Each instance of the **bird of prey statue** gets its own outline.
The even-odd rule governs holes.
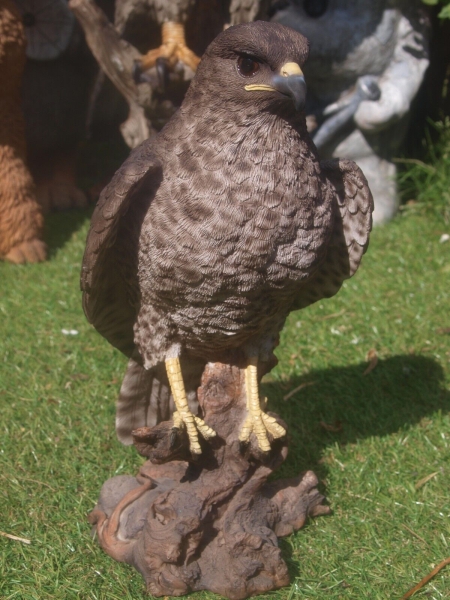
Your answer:
[[[246,373],[247,417],[240,430],[240,440],[245,443],[254,434],[262,452],[270,451],[269,439],[284,436],[285,430],[261,409],[258,385],[258,365],[269,358],[288,314],[334,294],[357,269],[368,244],[373,203],[365,177],[352,161],[337,159],[321,163],[306,129],[304,107],[306,88],[302,67],[308,55],[308,42],[300,33],[279,24],[258,21],[229,27],[208,46],[180,109],[159,133],[136,148],[103,191],[93,215],[84,256],[81,279],[84,309],[89,321],[112,344],[130,358],[118,402],[116,424],[119,440],[132,443],[131,430],[168,419],[173,409],[174,432],[186,427],[192,455],[202,453],[199,440],[216,434],[196,413],[195,395],[203,369],[208,362],[223,361],[237,349],[246,355]]]

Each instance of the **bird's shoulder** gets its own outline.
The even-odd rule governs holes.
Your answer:
[[[321,162],[321,168],[327,182],[327,192],[329,196],[332,215],[332,228],[324,259],[302,288],[294,303],[294,310],[303,308],[323,298],[330,297],[337,293],[344,281],[354,275],[360,264],[363,255],[367,250],[372,223],[373,199],[366,179],[360,168],[352,161],[344,159],[337,159]]]

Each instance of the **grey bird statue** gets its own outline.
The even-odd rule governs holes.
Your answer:
[[[321,163],[307,131],[303,109],[306,91],[302,68],[308,54],[308,42],[302,35],[280,24],[256,21],[227,28],[208,46],[180,109],[160,132],[134,150],[99,197],[88,235],[81,276],[84,309],[89,321],[109,342],[130,358],[117,406],[116,428],[121,441],[132,444],[131,430],[168,419],[172,410],[175,432],[186,427],[192,455],[201,453],[200,439],[216,435],[196,413],[196,392],[205,363],[222,360],[237,348],[246,354],[247,417],[240,430],[240,441],[247,442],[254,433],[261,451],[270,451],[269,439],[283,436],[286,431],[260,408],[257,371],[259,362],[269,358],[288,314],[336,293],[346,279],[354,274],[368,245],[373,200],[364,175],[352,161],[337,159]]]

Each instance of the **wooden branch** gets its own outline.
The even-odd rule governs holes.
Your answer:
[[[69,5],[83,28],[89,46],[99,65],[129,104],[130,112],[127,121],[121,125],[122,134],[127,144],[132,148],[136,146],[151,135],[152,129],[145,115],[145,107],[149,105],[152,97],[152,87],[148,84],[140,84],[138,88],[132,77],[134,61],[142,56],[131,44],[122,40],[114,27],[93,0],[70,0]]]
[[[100,545],[114,559],[131,564],[143,574],[149,594],[156,596],[176,596],[194,591],[207,589],[233,600],[240,600],[289,584],[289,574],[277,541],[277,536],[285,536],[302,527],[308,517],[327,514],[329,510],[317,488],[318,479],[310,470],[294,478],[267,482],[269,475],[282,464],[287,454],[287,441],[280,439],[273,441],[271,453],[262,453],[254,437],[244,448],[239,441],[239,433],[246,418],[245,357],[232,363],[207,363],[197,395],[202,417],[218,434],[208,441],[200,440],[203,453],[194,460],[189,451],[189,442],[184,430],[173,439],[173,421],[163,422],[153,428],[143,427],[133,432],[135,446],[141,454],[150,457],[136,477],[124,475],[113,477],[104,484],[98,504],[90,516],[90,521],[95,527]]]

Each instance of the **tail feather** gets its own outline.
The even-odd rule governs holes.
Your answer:
[[[137,428],[145,426],[152,427],[162,421],[169,419],[174,409],[169,386],[165,373],[161,375],[156,368],[148,370],[130,358],[120,391],[116,407],[116,432],[119,440],[126,445],[133,444],[132,431]]]

